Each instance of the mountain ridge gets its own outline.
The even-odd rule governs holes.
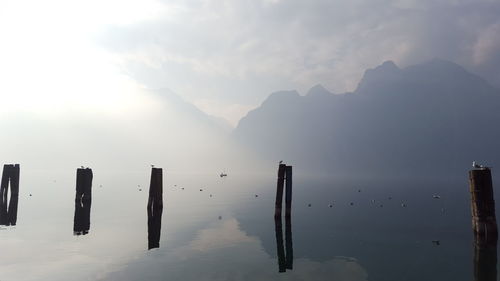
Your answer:
[[[435,59],[426,63],[400,68],[390,61],[366,71],[356,90],[352,93],[334,94],[316,84],[304,97],[295,91],[275,92],[258,107],[242,118],[233,132],[233,137],[270,160],[287,158],[308,170],[321,170],[346,174],[357,170],[361,173],[387,174],[394,170],[409,175],[418,170],[432,171],[432,161],[441,162],[447,171],[456,175],[474,160],[500,164],[500,152],[492,140],[500,138],[500,134],[494,124],[500,122],[500,91],[478,76],[468,72],[462,66],[443,60]],[[482,146],[476,145],[480,139]]]

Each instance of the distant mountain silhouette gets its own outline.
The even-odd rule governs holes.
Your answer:
[[[460,176],[473,160],[492,166],[500,166],[500,90],[493,87],[484,80],[452,62],[436,59],[429,62],[400,69],[393,62],[388,61],[377,67],[366,71],[357,88],[353,93],[334,95],[320,85],[313,86],[304,97],[295,91],[284,91],[272,93],[262,105],[243,118],[233,132],[233,137],[260,155],[276,162],[282,159],[305,170],[313,170],[342,175],[387,175],[402,176],[417,173],[423,176],[438,176],[444,172]]]
[[[214,131],[219,133],[226,134],[230,132],[232,128],[229,122],[225,119],[220,117],[209,115],[202,111],[194,105],[184,100],[179,96],[177,94],[166,88],[161,88],[163,89],[149,90],[152,95],[156,95],[162,99],[164,103],[170,105],[170,109],[175,111],[183,120],[185,119],[190,120],[198,125],[203,126]]]

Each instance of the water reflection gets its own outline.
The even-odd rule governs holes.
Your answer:
[[[275,230],[277,249],[278,260],[278,264],[279,272],[286,272],[286,269],[293,269],[293,245],[292,240],[291,217],[286,216],[285,221],[285,247],[283,242],[282,217],[275,217]]]
[[[162,190],[163,192],[162,183],[162,169],[153,167],[151,171],[151,177],[147,209],[148,221],[148,250],[160,247],[161,225],[162,213],[163,209]]]
[[[155,248],[159,248],[160,244],[161,229],[161,225],[162,213],[163,209],[160,207],[148,207],[147,214],[148,212],[148,250]]]
[[[497,237],[486,237],[478,235],[475,235],[474,242],[474,281],[497,281]]]
[[[74,235],[84,235],[88,234],[90,227],[90,215],[92,195],[91,192],[92,188],[92,184],[93,174],[91,168],[81,168],[77,170],[77,177],[76,186],[75,205],[74,222],[73,231]]]
[[[16,225],[17,219],[18,200],[19,190],[19,179],[20,169],[19,164],[5,164],[3,170],[0,191],[0,225]],[[8,197],[9,191],[9,182],[10,184],[10,201]]]

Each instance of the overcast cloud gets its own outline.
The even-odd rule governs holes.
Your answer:
[[[148,87],[167,87],[211,113],[234,119],[248,107],[257,105],[272,91],[287,89],[297,89],[302,92],[319,82],[336,93],[354,90],[365,69],[376,66],[386,60],[392,60],[401,66],[422,62],[437,57],[454,61],[479,74],[498,86],[500,81],[500,1],[484,0],[408,0],[400,1],[380,0],[376,1],[344,0],[335,1],[323,0],[272,0],[250,1],[195,0],[191,1],[166,1],[162,3],[168,13],[153,19],[129,25],[111,26],[101,33],[97,40],[115,54],[126,72]],[[232,109],[240,113],[228,112]]]
[[[80,106],[81,95],[90,95],[88,108],[92,108],[92,103],[105,109],[115,105],[122,92],[136,92],[135,87],[168,88],[210,114],[225,117],[234,124],[250,109],[257,106],[273,91],[296,89],[303,93],[318,82],[336,93],[354,90],[364,71],[391,59],[401,67],[426,61],[436,57],[451,60],[482,76],[500,88],[500,1],[496,0],[307,0],[162,0],[99,0],[77,1],[49,0],[41,2],[34,0],[0,1],[0,64],[2,111],[12,110],[14,104],[24,110],[28,101],[33,108]],[[134,97],[129,103],[137,104],[142,98],[126,93]],[[96,104],[95,99],[111,101],[103,105]]]

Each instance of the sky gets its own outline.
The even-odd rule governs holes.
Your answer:
[[[171,1],[139,0],[66,1],[62,0],[0,0],[0,115],[15,111],[25,111],[51,114],[76,111],[127,114],[130,110],[145,111],[155,101],[143,93],[145,89],[167,88],[208,114],[225,118],[234,126],[248,111],[260,105],[272,91],[298,89],[302,94],[317,83],[336,93],[353,91],[366,69],[390,59],[402,67],[436,58],[448,59],[483,77],[500,88],[500,0],[339,0],[335,1],[323,0],[175,0]]]

